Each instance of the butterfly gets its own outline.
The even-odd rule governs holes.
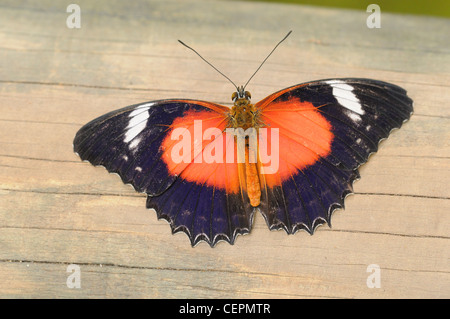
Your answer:
[[[401,126],[413,113],[413,102],[401,87],[383,81],[361,78],[340,78],[313,81],[295,85],[272,94],[255,104],[251,103],[251,94],[242,86],[235,86],[236,90],[232,95],[233,107],[229,107],[205,101],[182,99],[168,99],[135,104],[103,115],[86,124],[77,132],[73,143],[75,152],[84,160],[118,174],[124,183],[133,185],[136,191],[147,194],[147,208],[154,209],[158,218],[167,220],[173,233],[186,232],[193,247],[203,240],[213,247],[221,240],[234,245],[237,236],[251,232],[254,214],[258,211],[262,214],[270,230],[283,229],[288,235],[304,229],[312,235],[317,227],[325,223],[331,226],[331,216],[336,209],[344,208],[344,198],[353,192],[353,182],[360,177],[358,167],[368,161],[369,155],[376,152],[380,141],[388,137],[392,130]],[[211,65],[193,49],[182,43]],[[290,33],[277,45],[265,60]]]

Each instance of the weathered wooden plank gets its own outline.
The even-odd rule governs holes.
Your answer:
[[[115,265],[81,265],[81,289],[69,289],[66,285],[68,264],[7,261],[0,263],[0,279],[4,284],[4,292],[11,297],[36,297],[51,298],[57,296],[65,296],[69,298],[100,298],[109,297],[120,298],[141,297],[162,298],[160,297],[183,298],[187,297],[210,298],[217,296],[224,298],[377,298],[393,297],[401,298],[406,295],[419,298],[446,297],[446,285],[440,280],[443,276],[436,272],[430,274],[408,270],[386,269],[383,273],[383,286],[379,289],[367,289],[365,268],[361,265],[352,266],[345,264],[338,266],[305,265],[307,266],[296,265],[297,275],[293,276],[282,274],[252,273],[246,269],[242,272],[215,271],[198,269],[194,270],[173,269],[131,268]],[[339,269],[343,276],[330,276],[330,268]],[[430,286],[428,280],[438,282],[438,286]],[[47,280],[50,275],[53,280]]]
[[[450,89],[450,49],[445,30],[450,26],[448,19],[383,14],[383,28],[375,30],[365,27],[366,12],[261,3],[193,1],[77,2],[82,7],[82,29],[67,29],[65,4],[49,1],[5,1],[1,3],[0,47],[0,297],[66,297],[235,298],[375,297],[444,298],[450,295],[449,268],[450,148]],[[395,83],[407,89],[415,104],[415,114],[406,125],[381,144],[379,152],[361,169],[362,179],[354,184],[356,195],[347,198],[347,209],[334,214],[332,230],[323,225],[312,237],[303,232],[288,237],[284,232],[269,232],[261,216],[256,216],[253,233],[238,240],[234,247],[222,242],[213,249],[203,243],[192,249],[184,234],[172,236],[166,222],[156,220],[155,213],[145,209],[145,196],[122,184],[118,177],[80,161],[72,151],[72,138],[84,123],[108,111],[143,101],[173,97],[196,98],[229,105],[232,87],[175,40],[182,39],[193,46],[220,69],[238,83],[244,82],[274,45],[289,30],[295,31],[248,86],[255,101],[286,86],[320,78],[353,76],[375,78]],[[67,267],[72,262],[81,266],[82,289],[70,289],[66,287]],[[370,263],[381,266],[381,289],[369,289],[366,283]]]
[[[267,235],[257,231],[232,247],[221,243],[214,251],[205,245],[200,245],[186,254],[184,242],[186,238],[165,239],[163,234],[150,234],[144,237],[133,234],[106,232],[49,230],[41,229],[2,229],[2,237],[10,239],[4,242],[14,252],[9,259],[3,259],[2,265],[11,261],[17,263],[58,264],[78,263],[82,269],[86,265],[104,265],[114,269],[113,273],[121,269],[138,270],[133,275],[138,276],[141,268],[159,273],[159,281],[163,282],[169,278],[178,283],[179,296],[191,296],[192,288],[204,287],[200,296],[218,296],[241,297],[250,292],[273,297],[296,297],[316,294],[329,297],[384,296],[399,297],[406,292],[405,284],[414,289],[410,295],[441,296],[445,295],[446,283],[438,280],[448,276],[448,263],[440,248],[439,239],[398,237],[393,240],[391,235],[322,232],[313,237],[303,234],[302,238],[288,237],[279,233],[270,234],[278,238],[278,243],[272,246],[267,241]],[[383,268],[383,289],[375,293],[366,287],[367,265],[378,263]],[[68,275],[62,266],[57,274],[63,286]],[[355,243],[365,247],[364,253],[354,254]],[[164,284],[151,288],[164,295]],[[82,279],[87,285],[95,287],[94,279]],[[87,293],[102,293],[101,284],[98,290],[87,289]],[[139,291],[139,284],[130,282],[125,291],[135,286]],[[328,254],[324,248],[328,246],[337,253]],[[24,242],[33,244],[27,246],[28,250],[24,252]],[[265,252],[266,258],[261,258],[261,251]],[[29,259],[22,259],[20,255],[26,255]],[[283,247],[283,255],[277,252]],[[136,256],[135,251],[139,251],[142,255]],[[276,257],[276,264],[270,256]],[[174,271],[170,275],[165,271]],[[227,280],[223,280],[225,273]]]

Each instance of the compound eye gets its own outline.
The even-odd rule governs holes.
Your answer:
[[[245,97],[250,99],[251,97],[251,93],[249,91],[245,91]]]
[[[233,92],[231,99],[232,97],[232,101],[235,101],[237,97],[237,92]]]

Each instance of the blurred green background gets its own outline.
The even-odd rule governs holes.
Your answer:
[[[284,3],[301,4],[320,6],[334,7],[352,9],[365,10],[369,4],[377,4],[381,7],[381,12],[388,12],[408,14],[412,14],[436,16],[450,18],[450,0],[389,0],[344,0],[340,1],[324,0],[283,0],[279,1],[273,0],[248,0],[251,1],[284,2]]]

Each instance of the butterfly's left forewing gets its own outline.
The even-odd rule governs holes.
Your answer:
[[[379,142],[388,136],[392,129],[400,127],[412,114],[412,100],[406,95],[406,91],[395,85],[375,80],[346,78],[323,80],[301,84],[275,93],[255,105],[261,111],[261,120],[271,129],[275,128],[279,130],[279,169],[273,174],[261,174],[262,193],[260,209],[266,220],[270,229],[284,229],[289,233],[293,233],[302,228],[312,233],[317,226],[330,221],[333,210],[344,206],[344,199],[352,190],[352,182],[359,177],[358,167],[367,161],[370,154],[377,151]],[[261,164],[260,172],[264,172],[264,165]]]

